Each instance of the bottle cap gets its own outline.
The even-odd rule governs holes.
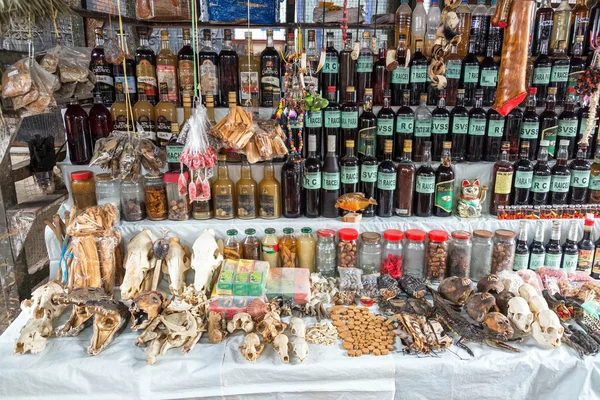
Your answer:
[[[371,88],[366,88],[364,94],[367,95],[372,95],[373,93],[373,89]]]
[[[537,94],[537,88],[533,87],[530,87],[528,91],[529,94]]]
[[[329,37],[334,37],[334,33],[332,32],[327,32],[326,37],[331,38]]]
[[[290,227],[287,227],[283,229],[283,233],[286,234],[290,234],[294,233],[294,229]]]
[[[331,229],[321,229],[317,231],[317,235],[320,237],[335,237],[335,231]]]
[[[447,241],[449,236],[447,232],[442,230],[430,230],[428,236],[430,241],[438,242]]]
[[[458,89],[457,92],[459,94],[463,94],[465,93],[465,89]]]
[[[387,153],[391,153],[393,149],[393,141],[391,140],[385,140],[384,148],[384,152]]]
[[[249,228],[245,230],[245,234],[248,235],[254,235],[256,234],[256,230],[252,228]]]
[[[301,233],[306,234],[311,234],[312,232],[312,228],[308,227],[305,227],[301,228]]]
[[[510,142],[506,141],[502,142],[501,148],[503,151],[507,151],[510,150]]]
[[[576,91],[574,87],[569,87],[568,89],[567,87],[567,92],[570,93],[576,93]]]
[[[461,230],[457,231],[453,231],[451,235],[452,235],[452,238],[462,240],[466,240],[471,239],[472,236],[470,232],[469,232]]]
[[[340,240],[349,241],[356,240],[358,237],[358,231],[352,228],[343,228],[338,231],[338,233]]]
[[[336,92],[337,89],[336,86],[329,86],[327,90],[329,92],[327,93],[332,93]]]
[[[232,32],[231,34],[231,29],[227,28],[228,29],[224,29],[224,38],[230,40],[231,40]]]
[[[540,146],[543,147],[548,147],[549,145],[549,140],[540,140]]]
[[[550,87],[549,86],[547,94],[548,93],[549,94],[554,94],[554,96],[557,92],[557,88],[555,87]]]
[[[584,39],[584,36],[582,35],[577,35],[575,39],[576,42],[578,43],[582,43]]]
[[[346,88],[346,92],[354,92],[355,90],[354,86],[349,86]]]
[[[275,232],[276,232],[274,228],[266,228],[264,232],[266,234],[275,234]]]
[[[412,140],[404,140],[403,147],[404,152],[412,152]]]
[[[529,149],[530,145],[529,141],[524,141],[522,142],[521,143],[521,148],[524,149]],[[540,144],[541,146],[541,143]]]
[[[488,239],[492,238],[493,234],[491,231],[485,230],[479,229],[481,230],[477,230],[473,231],[473,236],[480,238]]]
[[[75,181],[91,179],[93,177],[93,173],[91,171],[81,170],[79,171],[75,171],[71,173],[71,180]]]
[[[384,92],[384,98],[389,97],[391,97],[391,90],[389,89],[385,89]]]
[[[168,30],[162,30],[161,33],[161,40],[168,40],[169,36]]]
[[[451,149],[452,147],[452,142],[450,141],[444,141],[443,144],[443,149]]]
[[[370,33],[365,31],[364,33],[363,31],[362,38],[365,39],[369,39],[370,37]],[[310,31],[309,32],[310,34]]]
[[[496,236],[502,239],[512,239],[516,237],[516,236],[515,232],[509,230],[503,229],[499,229],[495,231],[495,236]]]
[[[230,91],[228,94],[228,101],[230,105],[235,105],[237,102],[237,92],[233,91]]]
[[[238,234],[238,231],[235,229],[229,229],[231,230],[227,230],[226,234],[229,236],[234,236]]]
[[[559,142],[559,146],[568,146],[569,144],[569,140],[560,140]]]
[[[397,229],[389,229],[385,231],[384,232],[384,239],[390,241],[400,241],[403,239],[404,235],[402,231]]]
[[[272,36],[273,34],[273,29],[267,29],[266,32],[267,36]]]
[[[346,147],[354,148],[354,140],[346,140],[345,145],[346,143]]]
[[[406,237],[408,240],[417,241],[421,241],[425,240],[426,236],[426,232],[423,231],[418,229],[410,229],[405,232]]]
[[[176,122],[172,122],[171,125],[171,132],[172,136],[174,133],[179,133],[180,129],[179,128],[179,124]],[[174,136],[178,136],[176,135],[174,135]]]
[[[361,238],[363,242],[367,242],[372,243],[378,242],[381,240],[381,236],[379,233],[373,232],[364,232],[366,233],[362,233]]]

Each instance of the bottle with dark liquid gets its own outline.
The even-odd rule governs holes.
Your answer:
[[[376,194],[376,189],[378,166],[377,158],[375,156],[375,151],[372,140],[367,140],[366,143],[365,154],[361,161],[360,172],[360,192],[364,194],[366,198],[375,198]],[[375,205],[370,205],[361,213],[365,217],[373,217],[375,214]]]
[[[273,29],[267,29],[267,45],[260,55],[260,66],[261,76],[260,80],[261,102],[261,107],[277,107],[281,94],[280,81],[281,83],[280,70],[280,57],[278,51],[275,49],[273,39]]]
[[[465,162],[466,152],[467,135],[469,126],[469,114],[467,110],[464,106],[464,89],[458,89],[457,94],[457,102],[451,113],[451,133],[450,133],[452,145],[452,159],[456,162]]]
[[[536,271],[541,267],[545,265],[544,229],[544,222],[541,220],[537,220],[534,239],[531,245],[531,251],[529,263],[529,269]]]
[[[354,152],[355,145],[353,140],[346,140],[345,144],[346,150],[345,156],[340,159],[340,179],[341,195],[358,192],[359,182],[359,161]]]
[[[545,253],[544,266],[551,269],[560,269],[562,258],[562,248],[560,244],[561,234],[561,220],[552,220],[552,229],[550,238],[549,242],[545,245]]]
[[[597,250],[600,246],[598,246],[598,240],[595,244],[591,238],[594,225],[594,213],[587,213],[584,223],[584,230],[582,239],[578,243],[578,257],[576,270],[583,271],[586,273],[591,273],[591,277],[596,280],[600,278],[600,270],[596,256],[599,254]]]
[[[415,111],[415,122],[414,137],[413,141],[414,145],[413,151],[414,149],[413,159],[417,162],[422,162],[423,149],[424,143],[429,142],[431,146],[431,135],[432,115],[427,106],[427,94],[422,93],[420,97],[420,106]],[[431,153],[429,153],[429,157],[431,157]]]
[[[70,160],[73,165],[86,165],[90,162],[93,152],[93,146],[88,116],[84,109],[79,104],[77,98],[72,97],[65,113],[64,119]]]
[[[534,64],[534,69],[532,81],[532,87],[537,88],[537,106],[543,108],[547,93],[547,90],[549,86],[552,67],[552,62],[548,56],[548,40],[543,40],[541,44],[539,53]]]
[[[538,54],[541,52],[541,43],[545,40],[549,42],[553,26],[553,21],[554,11],[549,0],[543,0],[541,6],[537,10],[535,16],[535,25],[533,33],[533,43],[532,54]]]
[[[373,104],[376,106],[382,106],[384,99],[385,91],[390,89],[390,83],[391,73],[386,70],[387,42],[384,37],[378,50],[378,61],[373,66],[372,80],[373,98]]]
[[[229,92],[235,92],[236,98],[236,105],[239,100],[237,100],[239,84],[239,60],[237,52],[232,48],[232,36],[231,29],[224,29],[224,36],[223,45],[218,57],[219,78],[221,105],[224,107],[229,107]]]
[[[370,37],[370,33],[365,31],[362,35],[362,39],[358,59],[356,62],[356,85],[357,101],[361,106],[365,95],[365,91],[367,88],[371,88],[372,82],[373,60],[373,53],[371,49]]]
[[[446,92],[447,93],[446,104],[449,106],[455,106],[456,104],[457,93],[460,83],[461,74],[462,66],[462,58],[458,55],[457,50],[457,45],[453,44],[451,48],[451,52],[447,55],[445,59],[446,65],[446,77],[447,81]]]
[[[114,101],[115,95],[113,72],[113,65],[105,60],[104,45],[104,36],[102,27],[96,27],[94,31],[95,33],[95,47],[91,53],[90,70],[95,75],[96,83],[92,93],[95,95],[100,95],[105,106],[110,107]]]
[[[570,66],[570,59],[565,53],[566,43],[560,40],[558,49],[555,52],[554,58],[552,63],[552,67],[550,81],[550,86],[557,88],[556,98],[557,96],[557,105],[562,106],[565,96],[568,83]]]
[[[427,93],[427,69],[428,63],[426,58],[422,53],[422,48],[423,42],[420,40],[416,42],[416,48],[415,52],[410,63],[410,105],[420,105],[420,97],[421,93]]]
[[[504,34],[504,29],[502,29],[498,26],[494,26],[491,22],[491,18],[495,13],[497,7],[496,3],[498,2],[495,0],[491,0],[491,6],[488,10],[488,15],[490,16],[490,20],[489,31],[487,39],[488,43],[492,42],[494,50],[494,55],[500,57],[502,53],[502,49]]]
[[[483,106],[489,107],[494,103],[496,95],[496,91],[498,76],[499,64],[494,60],[493,47],[493,43],[489,43],[487,47],[487,55],[481,63],[480,78],[480,86],[483,91]]]
[[[190,30],[187,28],[183,28],[183,45],[178,54],[178,68],[179,98],[183,100],[183,92],[187,90],[194,91],[194,52],[191,45],[190,36]],[[205,73],[200,75],[202,90],[205,94],[204,87],[218,83],[211,81],[217,77],[216,64],[217,66],[217,55],[214,53],[212,69],[213,67],[215,72],[210,75],[211,69],[209,64],[202,64],[200,70]],[[203,33],[205,41],[208,40],[208,47],[212,43],[210,30],[206,29]],[[219,103],[218,96],[218,86],[214,86],[215,91],[211,91],[216,102]],[[205,96],[202,102],[206,103]]]
[[[578,79],[584,72],[586,65],[585,61],[582,59],[583,45],[583,36],[577,36],[575,39],[575,44],[573,47],[573,56],[570,61],[570,65],[568,83],[568,88],[576,88]]]
[[[445,98],[446,94],[445,90],[441,90],[440,93],[437,108],[433,110],[432,115],[431,137],[432,147],[432,159],[438,162],[441,158],[444,142],[448,139],[450,124],[450,112],[446,109]]]
[[[569,169],[571,174],[568,200],[568,204],[585,204],[587,200],[587,195],[591,171],[591,165],[585,158],[585,152],[586,154],[585,146],[580,146],[575,159],[569,163]]]
[[[570,220],[570,225],[566,240],[562,247],[563,257],[562,256],[561,269],[565,272],[575,272],[577,268],[578,252],[577,240],[578,232],[578,221],[574,219]]]
[[[316,137],[316,146],[317,144],[316,153],[320,161],[323,157],[321,153],[322,153],[322,143],[323,111],[321,110],[316,111],[312,110],[306,110],[304,117],[304,132],[303,130],[304,141],[305,143],[309,142],[305,139],[313,135]],[[303,149],[303,154],[306,158],[307,154],[307,150],[305,146]],[[335,94],[335,89],[332,93]]]
[[[390,98],[390,91],[388,88],[385,92],[383,106],[377,115],[377,135],[376,139],[377,149],[376,153],[379,161],[383,161],[383,155],[385,148],[385,140],[393,140],[394,130],[394,122],[396,115],[391,107]]]
[[[549,143],[543,140],[540,143],[540,147],[535,166],[533,176],[531,187],[531,205],[537,206],[548,204],[549,195],[551,180],[551,170],[548,164],[548,154],[547,150]]]
[[[282,215],[286,218],[299,218],[302,214],[302,200],[303,168],[303,163],[294,152],[289,152],[286,161],[283,165],[281,172],[281,186],[282,208]]]
[[[443,143],[443,152],[441,158],[441,162],[436,172],[435,185],[435,190],[434,215],[441,217],[451,217],[454,204],[454,192],[455,174],[451,164],[451,142],[447,141]]]
[[[533,182],[533,173],[534,167],[533,163],[529,158],[529,143],[524,141],[521,145],[521,151],[520,158],[514,165],[514,185],[512,205],[529,205],[530,203],[532,180]]]
[[[354,99],[355,92],[353,87],[346,88],[346,98],[341,107],[341,133],[340,138],[342,144],[338,144],[339,149],[337,153],[342,154],[342,147],[346,140],[352,140],[357,144],[359,139],[358,132],[359,132],[358,125],[359,115],[358,106]]]
[[[495,163],[493,169],[492,194],[490,204],[490,214],[497,215],[497,206],[510,206],[510,200],[513,177],[514,169],[513,165],[508,160],[508,153],[511,145],[507,142],[503,142],[502,147],[502,153],[500,161]]]
[[[412,160],[412,140],[405,140],[403,144],[403,155],[397,167],[397,186],[395,206],[396,208],[396,215],[404,217],[413,215],[413,193],[415,185],[416,172],[416,168]]]
[[[589,97],[585,97],[581,96],[580,101],[581,106],[578,110],[577,113],[579,121],[578,127],[578,131],[575,143],[577,143],[581,140],[586,129],[589,115]],[[590,133],[591,137],[596,139],[598,132],[598,121],[593,122],[593,127]],[[587,149],[586,160],[592,158],[592,150],[593,146],[589,145]]]
[[[505,118],[491,107],[487,112],[487,119],[486,138],[484,152],[486,161],[490,161],[494,162],[499,160],[501,155],[501,144],[503,140],[505,123]],[[510,158],[510,152],[509,154],[509,160]]]
[[[536,154],[537,148],[537,144],[539,133],[539,118],[536,112],[536,96],[537,88],[529,88],[526,108],[523,114],[520,131],[521,142],[525,141],[529,142],[530,148],[530,159]]]
[[[337,98],[337,91],[339,67],[339,54],[334,45],[334,36],[333,32],[327,32],[326,36],[327,42],[325,63],[321,71],[321,78],[322,96],[324,97],[327,95],[329,87],[336,87],[336,100]]]
[[[327,135],[327,152],[322,169],[321,198],[321,216],[328,218],[335,218],[339,216],[338,210],[335,205],[340,194],[340,169],[339,169],[336,145],[336,137],[332,135]]]
[[[549,157],[554,158],[555,152],[558,123],[558,117],[555,111],[556,99],[556,88],[550,86],[545,105],[545,109],[539,116],[539,124],[540,122],[539,131],[541,140],[548,140],[550,145],[548,151]]]
[[[568,158],[571,159],[575,157],[577,152],[576,141],[578,121],[577,115],[574,111],[575,101],[575,88],[568,88],[567,99],[565,100],[563,112],[559,115],[558,120],[557,136],[556,140],[566,140],[569,142],[568,151]]]
[[[148,36],[146,31],[139,33],[139,38],[140,44],[135,53],[137,87],[140,88],[142,84],[145,90],[146,98],[154,107],[158,101],[158,90],[155,67],[156,63],[156,57],[154,51],[149,47]]]
[[[469,112],[469,124],[467,146],[467,153],[466,157],[467,161],[472,162],[481,161],[483,156],[483,146],[485,139],[486,125],[487,115],[485,111],[482,107],[482,89],[477,89],[475,96],[475,105]]]
[[[458,54],[463,57],[467,55],[468,46],[472,41],[470,38],[471,23],[472,13],[469,5],[467,0],[462,0],[460,5],[455,11],[457,15],[458,19],[458,25],[456,29],[457,33],[459,33],[461,37],[461,41],[458,47]]]
[[[510,142],[510,147],[509,160],[513,161],[517,159],[519,155],[520,133],[523,116],[523,111],[519,107],[515,107],[506,117],[505,122],[504,134],[503,139]]]
[[[351,54],[353,50],[352,45],[353,45],[352,34],[348,32],[345,40],[344,47],[339,56],[339,99],[341,104],[347,97],[347,88],[351,87],[355,88],[356,66],[356,61],[352,59]]]
[[[556,159],[556,163],[551,170],[551,180],[549,196],[549,204],[554,205],[559,205],[568,204],[568,197],[571,177],[571,173],[567,165],[568,157],[567,153],[568,141],[561,141],[559,144],[559,148]]]
[[[594,161],[591,167],[590,177],[588,191],[588,197],[587,202],[590,204],[600,204],[600,146],[598,146],[595,154]]]
[[[399,162],[402,158],[402,153],[403,145],[405,140],[411,140],[411,145],[412,143],[414,129],[415,115],[412,109],[409,105],[410,94],[409,90],[405,90],[403,94],[402,103],[396,114],[395,143],[395,147],[394,160]]]
[[[529,262],[529,250],[527,238],[527,221],[522,219],[519,223],[519,233],[515,249],[515,254],[513,266],[513,271],[525,270],[528,268]]]
[[[461,79],[461,88],[465,90],[464,100],[465,106],[473,106],[475,95],[475,90],[477,89],[479,82],[480,68],[480,64],[475,53],[475,43],[473,38],[469,43],[469,50],[466,56],[463,60]]]
[[[363,103],[363,111],[358,120],[358,124],[359,130],[358,135],[359,139],[358,144],[358,157],[362,159],[365,151],[365,141],[370,138],[374,143],[377,139],[377,123],[375,114],[372,111],[372,88],[366,88]],[[343,117],[343,110],[342,112],[342,119]]]
[[[400,33],[399,37],[397,51],[397,58],[398,66],[393,70],[390,82],[392,99],[392,105],[395,106],[402,105],[402,102],[404,91],[409,89],[410,77],[410,66],[406,64],[411,60],[407,60],[408,52],[408,48],[406,35]],[[395,147],[399,147],[397,142]]]
[[[395,164],[392,160],[392,152],[393,140],[385,140],[384,157],[378,168],[377,183],[377,215],[381,217],[391,217],[394,213],[394,208],[396,184],[396,179],[397,177]]]
[[[308,45],[306,49],[306,56],[307,65],[309,68],[309,72],[304,74],[304,82],[307,88],[312,87],[316,94],[320,87],[320,71],[316,71],[319,63],[320,55],[319,51],[316,46],[316,39],[314,30],[308,30]]]
[[[328,106],[324,109],[324,129],[323,140],[326,141],[329,136],[334,136],[336,140],[340,139],[341,118],[340,105],[336,101],[335,97],[336,95],[336,91],[335,87],[331,86],[328,89],[327,97],[329,102]],[[327,149],[326,143],[322,143],[322,149],[321,154],[316,154],[320,159],[324,159],[326,147]]]
[[[431,142],[425,142],[423,147],[422,164],[416,172],[416,215],[422,217],[429,217],[433,215],[435,184],[435,173],[431,165],[431,159],[430,155],[431,151]]]
[[[89,123],[92,141],[92,149],[98,139],[104,138],[109,136],[113,129],[112,117],[109,109],[103,103],[102,97],[98,92],[94,96],[94,101],[93,105],[90,109],[89,116]]]
[[[304,216],[310,218],[315,218],[320,216],[320,197],[322,176],[321,175],[321,163],[316,152],[316,142],[317,140],[315,135],[308,135],[308,157],[304,164],[303,196]]]
[[[576,4],[573,8],[571,14],[571,32],[570,36],[572,40],[569,46],[569,54],[573,56],[575,55],[574,49],[577,42],[578,36],[581,36],[581,52],[583,52],[583,40],[586,34],[588,28],[590,11],[586,4],[586,0],[577,0]]]

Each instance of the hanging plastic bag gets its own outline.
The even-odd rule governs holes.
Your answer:
[[[88,54],[83,53],[71,48],[62,47],[59,59],[58,68],[60,75],[60,80],[62,83],[77,82],[87,82],[89,79],[89,68],[90,58]]]
[[[31,59],[25,58],[18,61],[6,69],[2,76],[2,93],[3,97],[14,97],[27,94],[31,90],[32,84],[32,77],[30,71],[30,63]]]
[[[52,93],[60,88],[60,84],[57,77],[43,69],[35,60],[31,60],[31,68],[30,70],[32,79],[39,93],[38,98],[24,107],[30,112],[35,113],[42,113],[47,111],[49,107],[56,107],[56,102]]]
[[[62,49],[62,46],[58,45],[53,48],[47,51],[47,52],[43,57],[40,62],[41,67],[48,72],[53,74],[56,73],[60,57],[60,53]]]

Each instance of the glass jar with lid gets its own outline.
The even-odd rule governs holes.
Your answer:
[[[246,236],[242,243],[242,248],[243,258],[249,260],[260,260],[260,242],[256,236],[256,230],[252,228],[245,229]]]
[[[469,277],[474,282],[478,282],[483,276],[491,274],[491,267],[493,247],[493,233],[490,231],[481,229],[473,231],[472,241],[471,260]]]
[[[261,241],[261,260],[269,262],[270,268],[279,268],[279,243],[278,239],[275,234],[276,232],[274,228],[268,228],[264,230],[265,235]]]
[[[146,212],[148,219],[156,221],[161,220],[166,220],[168,215],[168,207],[166,187],[163,174],[156,175],[158,176],[147,175],[145,176],[144,185]]]
[[[279,249],[281,268],[295,268],[296,264],[297,244],[297,240],[294,234],[294,228],[287,227],[283,229],[284,236],[279,240]]]
[[[227,230],[227,237],[224,243],[224,259],[229,259],[236,260],[240,259],[241,247],[240,243],[237,239],[238,230],[234,229],[229,229],[231,230]]]
[[[168,219],[173,220],[185,220],[189,219],[190,212],[188,195],[187,192],[187,186],[184,194],[182,196],[179,191],[179,183],[180,175],[183,174],[185,181],[188,182],[189,178],[189,173],[187,172],[168,172],[164,174],[164,181],[166,185],[167,198],[168,202]]]
[[[404,249],[404,260],[403,273],[415,277],[423,279],[425,275],[425,246],[424,242],[427,234],[424,231],[417,229],[406,230],[405,235],[407,239],[407,243]]]
[[[72,172],[70,176],[71,180],[71,193],[74,205],[78,208],[82,210],[88,207],[97,205],[95,185],[92,171],[82,170]]]
[[[382,252],[381,235],[375,232],[365,232],[361,234],[361,242],[359,248],[359,268],[363,270],[363,275],[378,273],[380,268]]]
[[[452,232],[449,246],[448,263],[448,270],[449,276],[469,277],[470,273],[470,269],[472,248],[471,238],[472,236],[470,232],[460,230]]]
[[[102,173],[95,176],[95,186],[97,205],[113,204],[117,209],[120,215],[121,206],[120,201],[120,179],[114,179],[110,173]]]
[[[438,230],[433,230],[428,233],[429,240],[427,246],[426,257],[427,279],[433,282],[441,281],[445,278],[446,272],[448,253],[448,234],[446,231]]]
[[[504,229],[497,229],[494,234],[493,248],[491,268],[491,273],[496,274],[504,270],[512,271],[515,253],[516,243],[516,234],[512,231]]]
[[[347,268],[357,266],[357,247],[358,231],[352,228],[343,228],[338,231],[339,239],[337,247],[337,266]]]
[[[402,274],[403,250],[403,246],[402,242],[404,235],[401,230],[393,229],[384,230],[384,241],[382,251],[382,258],[380,272],[382,274],[388,274],[396,279],[400,278]]]
[[[192,218],[198,220],[205,220],[213,218],[213,209],[211,199],[207,200],[196,200],[191,202],[192,214]]]
[[[335,231],[331,229],[321,229],[317,231],[317,239],[315,259],[317,272],[321,274],[324,277],[335,277],[336,273],[336,256]]]
[[[298,268],[305,268],[309,269],[310,273],[315,272],[315,250],[316,242],[314,236],[313,238],[312,229],[308,227],[301,228],[301,235],[297,239],[297,252]]]
[[[146,217],[145,196],[143,184],[143,178],[140,177],[139,182],[134,182],[130,180],[125,180],[121,181],[120,189],[121,207],[124,220],[129,221],[138,221],[142,220]]]

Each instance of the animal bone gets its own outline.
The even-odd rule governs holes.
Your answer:
[[[293,337],[290,341],[291,350],[293,355],[297,357],[300,362],[303,363],[308,355],[308,344],[304,338],[297,337]]]
[[[543,310],[549,309],[548,305],[546,301],[541,295],[537,295],[529,298],[528,303],[531,311],[534,315],[537,319],[537,315]]]
[[[55,330],[55,334],[60,337],[69,336],[77,336],[83,329],[92,324],[93,313],[87,308],[87,303],[91,301],[98,301],[105,300],[110,298],[102,288],[77,288],[68,294],[63,294],[53,297],[57,303],[73,306],[70,318],[66,321],[64,325]]]
[[[130,308],[132,319],[131,329],[135,331],[145,329],[153,320],[159,316],[168,302],[166,297],[163,293],[156,291],[147,291],[135,297]]]
[[[490,274],[483,277],[478,281],[477,288],[477,292],[491,292],[496,294],[501,293],[504,289],[504,287],[498,276],[494,274]]]
[[[268,343],[272,343],[276,336],[284,332],[288,324],[281,322],[278,314],[272,312],[268,312],[262,321],[260,321],[256,327],[256,331],[262,336],[264,342]]]
[[[506,315],[507,313],[508,307],[508,303],[511,299],[515,297],[515,295],[510,292],[506,291],[503,291],[495,295],[495,298],[496,304],[500,311],[501,312]]]
[[[173,295],[178,296],[185,287],[185,277],[186,273],[190,268],[190,259],[189,248],[181,246],[179,238],[170,238],[169,243],[169,250],[163,263],[163,272],[168,274],[170,291]]]
[[[496,334],[503,335],[508,339],[512,338],[514,331],[508,318],[502,314],[498,312],[491,312],[486,315],[483,324],[487,329]]]
[[[521,334],[531,334],[531,325],[534,319],[533,313],[531,312],[526,300],[521,297],[513,297],[508,303],[508,309],[507,316],[509,319]]]
[[[290,323],[289,328],[291,333],[295,336],[301,338],[305,338],[306,329],[304,321],[300,318],[296,317],[294,317],[290,319]]]
[[[223,260],[223,256],[215,239],[215,231],[212,229],[206,229],[196,240],[192,246],[191,267],[195,272],[194,287],[199,291],[208,290],[214,272]]]
[[[487,314],[492,308],[496,308],[496,304],[494,296],[489,293],[486,292],[482,293],[478,293],[474,294],[468,298],[465,305],[465,309],[467,313],[474,321],[478,322],[482,322]]]
[[[245,338],[241,346],[239,346],[240,351],[246,360],[251,362],[255,362],[261,354],[264,349],[264,344],[261,344],[258,335],[255,333],[249,333]]]
[[[519,289],[524,283],[523,279],[517,274],[511,271],[501,271],[498,275],[502,282],[504,289],[514,294],[515,296],[519,294]]]
[[[59,295],[64,293],[63,286],[57,281],[51,281],[32,291],[31,299],[25,300],[21,303],[21,309],[24,311],[29,313],[30,318],[39,319],[46,318],[52,321],[60,316],[67,306],[63,304],[57,304],[53,299],[55,295]]]
[[[21,329],[19,337],[16,342],[14,349],[14,354],[24,354],[28,352],[35,354],[41,352],[45,347],[48,338],[52,332],[52,323],[50,319],[45,316],[41,318],[30,318],[27,322]]]
[[[278,354],[281,360],[285,363],[289,363],[289,359],[288,348],[289,338],[283,333],[276,336],[273,342],[273,347]]]
[[[129,242],[126,247],[127,251],[124,262],[125,276],[121,285],[121,300],[127,300],[132,299],[144,291],[143,285],[147,282],[151,284],[149,280],[153,266],[150,261],[153,243],[150,229],[144,229]]]
[[[243,330],[247,333],[253,332],[254,328],[254,323],[249,313],[238,313],[234,315],[232,320],[227,323],[227,330],[230,334],[237,330]]]
[[[527,301],[532,297],[538,296],[541,295],[533,286],[527,283],[523,283],[519,288],[517,295],[521,296],[523,298]]]
[[[227,333],[226,328],[226,323],[224,317],[219,313],[211,311],[208,317],[208,333],[209,339],[211,343],[215,344],[219,343],[225,339]]]
[[[93,355],[97,355],[111,343],[121,332],[125,327],[129,319],[130,315],[129,309],[124,303],[110,299],[105,300],[89,302],[86,306],[90,312],[94,315],[92,342],[88,348],[88,354]]]
[[[336,329],[330,322],[326,321],[320,324],[314,324],[306,329],[306,335],[305,340],[310,343],[332,346],[337,341],[338,337],[338,333]]]
[[[532,325],[532,336],[541,346],[545,347],[554,348],[559,346],[564,332],[564,328],[560,323],[558,316],[553,311],[548,309],[545,309],[540,311]]]

